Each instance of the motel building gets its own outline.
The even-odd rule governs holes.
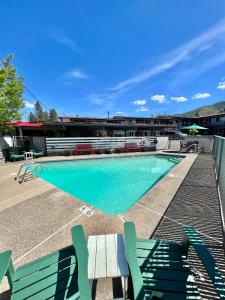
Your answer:
[[[225,136],[225,112],[221,112],[221,113],[195,117],[187,117],[166,115],[159,117],[133,117],[115,116],[111,118],[104,118],[63,116],[59,117],[59,122],[40,122],[36,123],[22,122],[13,122],[9,124],[16,128],[16,136],[34,136],[57,137],[118,137],[141,136],[172,136],[184,126],[195,124],[209,128],[206,134],[211,135],[216,135]]]

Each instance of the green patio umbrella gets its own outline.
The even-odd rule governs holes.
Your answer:
[[[183,129],[192,130],[192,129],[199,130],[207,130],[209,129],[195,124],[191,125],[187,126],[181,128]]]

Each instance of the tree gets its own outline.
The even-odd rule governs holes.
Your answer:
[[[47,111],[45,111],[44,110],[43,115],[42,121],[48,121],[49,120],[49,116]]]
[[[37,121],[43,121],[45,116],[44,117],[44,113],[41,105],[39,101],[38,100],[35,104],[35,114]]]
[[[58,118],[56,110],[53,108],[54,109],[50,109],[49,116],[49,121],[55,122],[58,121]]]
[[[24,107],[23,96],[22,98],[23,92],[23,78],[16,75],[16,69],[11,62],[13,58],[13,54],[9,54],[6,58],[1,60],[0,73],[0,132],[6,131],[6,123],[16,120],[21,120],[21,114],[19,111]]]
[[[30,113],[28,119],[31,122],[48,121],[58,121],[58,118],[56,110],[54,108],[50,110],[49,115],[48,112],[43,110],[41,103],[38,100],[35,104],[35,109],[34,113]]]
[[[32,112],[30,112],[28,116],[28,121],[33,123],[38,121],[37,120],[37,119],[34,113]]]

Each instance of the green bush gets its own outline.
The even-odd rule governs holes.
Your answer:
[[[101,154],[101,150],[100,149],[96,149],[95,152],[95,154]]]
[[[105,154],[110,154],[112,152],[108,149],[104,149],[103,152]]]
[[[115,148],[114,151],[116,153],[122,153],[124,151],[120,148]]]

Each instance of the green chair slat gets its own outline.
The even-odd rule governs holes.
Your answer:
[[[44,155],[41,153],[33,153],[33,157],[40,157]]]
[[[9,150],[10,158],[10,159],[14,161],[17,160],[24,159],[24,155],[22,154],[21,153],[18,148],[12,148]]]
[[[171,243],[160,240],[149,240],[137,239],[136,245],[137,249],[150,249],[166,251],[173,252],[181,252],[183,251],[183,247],[180,245],[176,243],[171,242]]]
[[[137,249],[136,252],[138,257],[146,258],[150,258],[154,259],[163,260],[182,261],[185,258],[183,254],[180,252],[176,252],[158,251],[142,249]]]
[[[179,281],[184,281],[184,280],[188,281],[192,280],[192,275],[190,275],[190,272],[180,271],[167,270],[155,269],[143,269],[145,268],[141,269],[142,277],[144,278],[148,278],[164,280],[169,280],[174,281],[172,280]]]
[[[69,258],[54,264],[46,268],[36,272],[26,277],[21,279],[14,282],[13,287],[13,292],[16,292],[27,287],[39,282],[42,280],[48,280],[50,276],[54,275],[61,271],[61,272],[66,268],[72,267],[73,268],[75,267],[76,259],[74,255]]]
[[[73,276],[77,276],[77,273],[73,271],[74,272],[70,272],[70,276],[66,277],[61,280],[55,280],[55,282],[51,281],[47,284],[44,279],[42,284],[38,285],[37,287],[36,285],[34,290],[32,286],[26,290],[18,292],[19,293],[12,294],[11,299],[12,300],[30,299],[35,300],[48,299],[52,297],[54,299],[71,299],[69,298],[75,295],[79,295],[79,291],[77,281]]]
[[[72,246],[70,246],[54,252],[44,257],[40,258],[20,267],[16,270],[15,279],[14,278],[15,281],[36,272],[62,260],[71,256],[74,255],[74,250]]]
[[[35,147],[31,148],[30,147],[29,151],[32,152],[34,158],[44,156],[44,154],[43,150],[41,150]]]
[[[144,286],[145,289],[155,290],[163,292],[166,291],[174,292],[178,293],[189,294],[198,295],[198,292],[196,283],[191,281],[187,282],[163,280],[159,280],[143,278]]]
[[[186,270],[190,270],[190,266],[189,265],[186,261],[182,262],[175,262],[167,260],[148,259],[143,258],[138,258],[138,263],[139,267],[146,267],[150,268],[150,267],[154,268],[158,268],[174,270],[181,270],[185,269]]]
[[[90,287],[88,279],[88,252],[87,245],[84,234],[83,229],[81,225],[77,225],[71,229],[72,239],[75,250],[77,260],[78,270],[78,282],[81,300],[90,300],[92,299],[91,294]]]
[[[2,253],[0,253],[0,285],[2,281],[8,270],[9,266],[11,260],[12,252],[13,251],[10,250],[6,251]]]
[[[77,276],[75,265],[71,265],[70,267],[45,278],[35,283],[30,285],[26,280],[30,278],[21,279],[21,281],[26,281],[27,285],[22,289],[18,291],[14,292],[13,288],[12,293],[11,299],[14,300],[18,300],[30,298],[39,299],[47,299],[67,288],[72,284],[78,282],[72,277]],[[78,286],[75,288],[77,288],[76,292],[78,292]]]
[[[10,159],[15,160],[13,161],[18,160],[23,160],[24,159],[24,155],[10,155]]]
[[[145,298],[144,285],[142,277],[139,266],[138,265],[138,261],[136,253],[136,233],[134,224],[131,222],[125,222],[124,227],[124,237],[125,249],[125,253],[128,263],[129,266],[132,279],[133,287],[134,299],[139,299],[141,300]]]
[[[43,156],[43,152],[37,152],[31,151],[33,155],[33,157],[39,157]]]

